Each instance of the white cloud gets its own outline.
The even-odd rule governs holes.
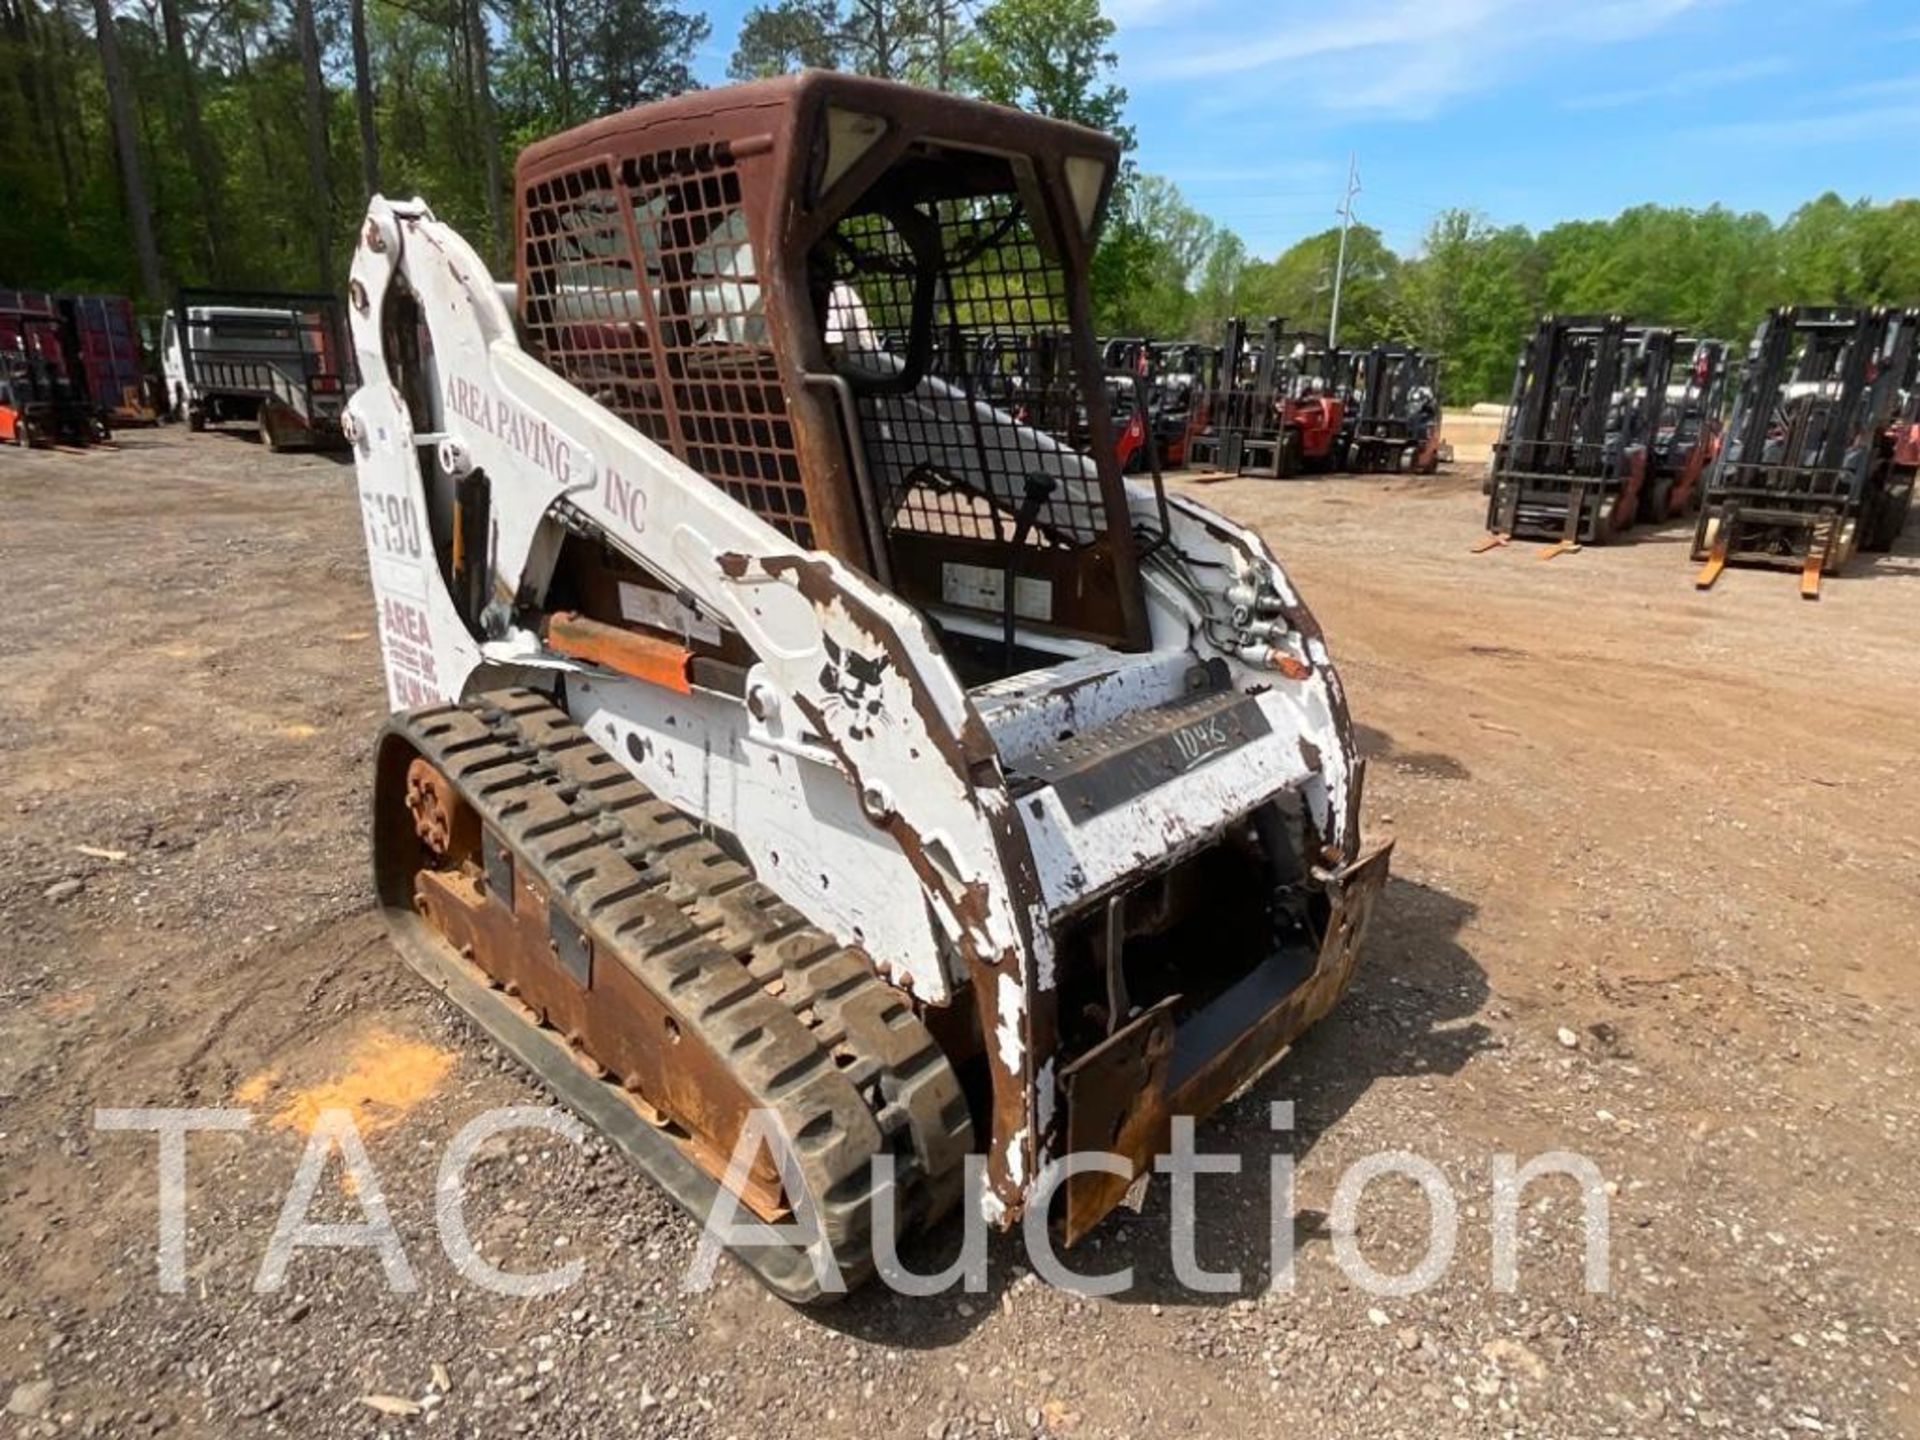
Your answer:
[[[1492,87],[1537,64],[1589,61],[1588,51],[1659,32],[1692,11],[1731,0],[1588,0],[1577,7],[1558,8],[1533,0],[1365,0],[1332,18],[1249,0],[1232,20],[1217,11],[1206,30],[1218,39],[1173,48],[1149,36],[1142,44],[1122,44],[1122,79],[1136,85],[1211,83],[1195,104],[1201,115],[1225,116],[1283,95],[1288,107],[1410,118],[1428,118],[1450,100]],[[1160,5],[1164,0],[1128,0],[1132,4]]]
[[[1828,92],[1837,97],[1857,99],[1872,96],[1888,96],[1912,94],[1920,91],[1920,71],[1912,74],[1873,81],[1856,82],[1836,91]]]
[[[1511,0],[1393,0],[1361,13],[1342,16],[1339,23],[1303,23],[1305,17],[1282,17],[1272,8],[1255,15],[1251,31],[1207,46],[1195,45],[1183,51],[1163,51],[1129,68],[1145,78],[1193,79],[1246,73],[1285,63],[1356,52],[1416,48],[1424,42],[1458,32],[1479,30],[1504,9],[1520,8]],[[1297,77],[1290,75],[1283,77],[1289,84]]]
[[[1571,7],[1562,13],[1541,17],[1550,21],[1543,33],[1557,33],[1594,43],[1617,43],[1654,33],[1682,15],[1701,7],[1704,0],[1603,0],[1583,7]]]
[[[1682,72],[1659,84],[1616,90],[1595,92],[1572,97],[1563,102],[1563,109],[1586,110],[1620,108],[1661,99],[1678,99],[1723,89],[1751,80],[1784,74],[1794,67],[1786,57],[1776,56],[1743,62]]]
[[[1829,145],[1855,140],[1882,140],[1910,132],[1920,125],[1920,105],[1883,105],[1836,111],[1821,115],[1722,124],[1703,131],[1705,138],[1782,148],[1811,145]]]

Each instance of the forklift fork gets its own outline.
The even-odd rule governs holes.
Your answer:
[[[1819,600],[1821,581],[1837,527],[1834,516],[1821,516],[1814,525],[1808,552],[1803,564],[1800,585],[1800,595],[1804,600]]]
[[[1497,525],[1491,528],[1488,535],[1472,548],[1472,553],[1479,554],[1509,544],[1517,527],[1520,498],[1520,490],[1516,481],[1503,484]]]
[[[1696,590],[1706,590],[1712,587],[1726,567],[1731,537],[1737,525],[1737,511],[1730,506],[1722,511],[1716,522],[1708,557],[1695,578]]]
[[[1542,560],[1551,560],[1563,554],[1576,552],[1581,549],[1580,534],[1583,527],[1586,486],[1582,484],[1574,484],[1570,490],[1562,537],[1557,541],[1540,549],[1537,557]]]

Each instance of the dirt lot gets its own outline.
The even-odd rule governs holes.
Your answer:
[[[1137,1266],[1130,1294],[1092,1302],[1043,1286],[998,1242],[989,1293],[914,1302],[872,1292],[822,1315],[792,1313],[727,1266],[709,1294],[680,1293],[695,1232],[617,1158],[526,1135],[484,1151],[468,1212],[490,1259],[532,1269],[579,1257],[585,1278],[555,1298],[509,1301],[461,1282],[437,1241],[431,1202],[440,1150],[470,1116],[541,1097],[390,959],[369,900],[363,834],[369,749],[383,706],[350,470],[323,457],[274,458],[237,437],[159,432],[96,459],[0,453],[0,561],[13,617],[0,642],[0,1390],[17,1434],[895,1436],[1920,1435],[1920,1315],[1913,1198],[1920,1185],[1913,966],[1920,951],[1914,725],[1920,702],[1920,554],[1861,564],[1808,606],[1789,575],[1738,571],[1698,596],[1677,532],[1541,564],[1529,547],[1471,557],[1481,503],[1472,478],[1225,483],[1205,498],[1262,525],[1328,629],[1371,755],[1370,828],[1400,837],[1396,869],[1356,991],[1261,1087],[1202,1131],[1207,1147],[1244,1154],[1246,1174],[1202,1181],[1201,1260],[1245,1272],[1239,1296],[1192,1297],[1173,1283],[1163,1192],[1073,1256],[1088,1271]],[[1457,1251],[1443,1281],[1416,1298],[1376,1299],[1342,1279],[1323,1219],[1347,1166],[1389,1148],[1439,1165],[1460,1197]],[[392,1294],[369,1252],[302,1252],[277,1293],[254,1285],[313,1112],[331,1102],[354,1107],[418,1287]],[[1590,1156],[1612,1189],[1609,1291],[1587,1294],[1571,1187],[1530,1190],[1517,1292],[1490,1285],[1490,1159],[1557,1149]],[[187,1293],[157,1291],[154,1139],[94,1129],[96,1106],[246,1106],[254,1129],[190,1142]],[[1292,1291],[1268,1289],[1268,1101],[1297,1100],[1299,1264]],[[1381,1269],[1412,1265],[1428,1232],[1419,1191],[1398,1179],[1369,1190],[1359,1240]],[[326,1184],[318,1211],[358,1219],[353,1199]],[[369,1395],[425,1407],[412,1417],[368,1406]]]

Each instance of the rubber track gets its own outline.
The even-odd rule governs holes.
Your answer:
[[[515,689],[395,718],[389,727],[444,772],[480,814],[490,839],[504,840],[593,942],[595,963],[623,962],[724,1060],[754,1103],[776,1111],[824,1235],[850,1287],[871,1273],[872,1156],[894,1153],[901,1233],[941,1218],[959,1199],[973,1127],[953,1068],[903,996],[882,980],[863,951],[842,946],[780,898],[675,808],[656,797],[543,693]]]

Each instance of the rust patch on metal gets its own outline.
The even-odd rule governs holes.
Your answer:
[[[559,612],[549,618],[546,639],[550,647],[561,653],[682,694],[690,693],[691,652],[679,644],[569,612]]]
[[[1135,1174],[1125,1177],[1103,1171],[1087,1171],[1070,1177],[1064,1187],[1063,1239],[1068,1246],[1075,1244],[1119,1204],[1152,1157],[1165,1151],[1171,1121],[1166,1092],[1175,1029],[1172,1013],[1179,997],[1167,997],[1061,1071],[1061,1086],[1068,1112],[1066,1154],[1105,1153],[1130,1159]]]
[[[477,852],[479,835],[477,815],[461,802],[450,782],[438,769],[423,759],[416,758],[409,766],[406,779],[406,806],[421,842],[431,854],[442,857]]]
[[[1206,1117],[1253,1084],[1283,1059],[1294,1041],[1329,1012],[1351,982],[1364,934],[1389,872],[1391,842],[1329,878],[1331,912],[1311,970],[1294,982],[1282,954],[1268,959],[1272,980],[1258,970],[1175,1028],[1172,1013],[1180,997],[1169,997],[1075,1061],[1061,1075],[1068,1102],[1069,1152],[1102,1151],[1131,1161],[1130,1177],[1091,1171],[1067,1181],[1064,1238],[1072,1245],[1117,1205],[1166,1145],[1173,1115]],[[1246,1006],[1257,996],[1262,1008],[1250,1012]]]
[[[499,897],[465,871],[421,871],[416,878],[416,910],[500,988],[565,1037],[591,1073],[616,1075],[648,1120],[667,1133],[708,1174],[722,1179],[752,1102],[734,1081],[731,1070],[657,997],[623,966],[613,963],[593,965],[588,985],[579,985],[557,954],[548,895],[518,866],[512,897]],[[761,1218],[775,1219],[785,1213],[778,1170],[764,1151],[756,1160],[742,1197]]]

